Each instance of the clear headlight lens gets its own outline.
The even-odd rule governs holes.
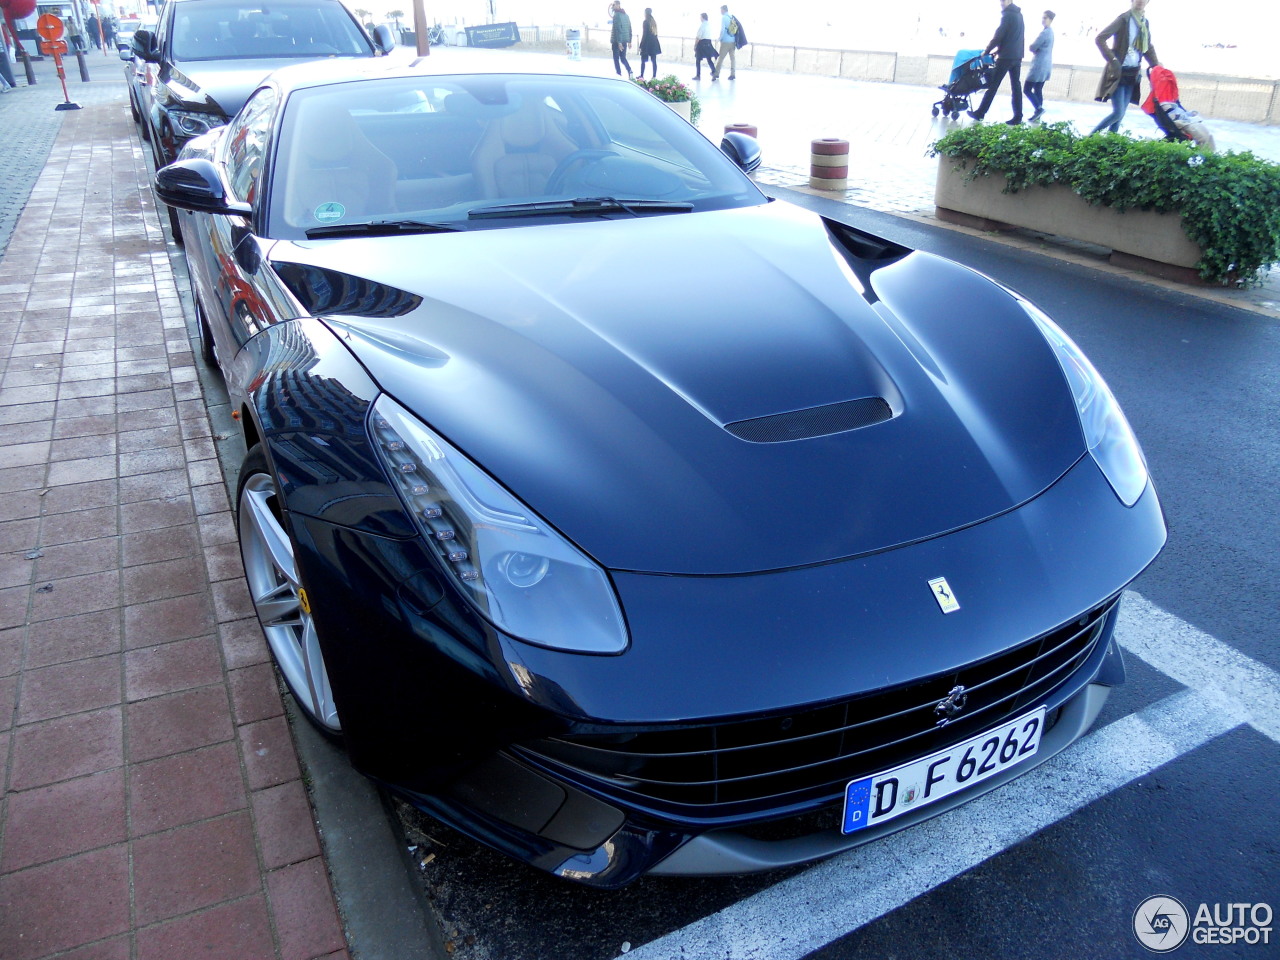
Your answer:
[[[446,441],[385,394],[375,402],[370,427],[378,451],[404,503],[457,586],[496,627],[522,640],[557,649],[589,653],[616,654],[626,650],[628,635],[612,585],[602,569]]]
[[[180,135],[190,138],[200,135],[226,122],[223,118],[209,113],[194,111],[172,109],[167,113],[175,129]]]
[[[1020,303],[1037,324],[1054,349],[1074,397],[1088,449],[1122,503],[1132,507],[1148,483],[1148,471],[1141,448],[1117,402],[1102,377],[1074,343],[1051,319],[1031,303],[1020,299]]]

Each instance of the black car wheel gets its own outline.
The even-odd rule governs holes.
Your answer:
[[[277,482],[268,463],[261,443],[250,449],[241,470],[237,500],[240,547],[250,594],[269,646],[291,692],[310,721],[331,739],[340,736],[341,726],[305,588],[300,583],[293,544]]]
[[[170,229],[173,240],[179,247],[184,245],[180,224],[176,211],[171,207],[161,201],[157,197],[157,203],[167,214]],[[157,172],[166,164],[158,136],[154,132],[150,138],[154,166]]]
[[[129,106],[132,120],[136,124],[141,124],[141,117],[136,102],[131,92],[129,99]]]
[[[215,369],[220,369],[218,363],[215,343],[202,306],[198,299],[194,299],[200,340],[200,350],[202,359]]]

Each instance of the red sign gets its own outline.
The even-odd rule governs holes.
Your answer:
[[[60,18],[47,12],[39,17],[37,25],[37,31],[42,38],[49,41],[59,40],[64,35],[64,25]]]
[[[66,41],[60,40],[42,40],[39,44],[41,52],[45,54],[66,54],[68,51],[68,45]]]

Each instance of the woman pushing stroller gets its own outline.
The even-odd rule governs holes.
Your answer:
[[[1131,8],[1117,18],[1097,35],[1095,41],[1107,62],[1095,100],[1111,102],[1111,112],[1093,129],[1092,134],[1105,131],[1117,132],[1129,104],[1140,104],[1141,64],[1144,58],[1151,67],[1159,66],[1159,60],[1151,40],[1151,29],[1145,13],[1148,0],[1131,0]]]

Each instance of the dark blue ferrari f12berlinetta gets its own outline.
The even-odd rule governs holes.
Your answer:
[[[196,139],[157,178],[157,194],[181,214],[206,355],[220,365],[250,448],[238,484],[239,529],[249,589],[282,674],[309,719],[345,744],[357,768],[445,822],[521,860],[570,879],[611,888],[645,874],[727,874],[797,863],[848,849],[937,814],[1018,776],[1082,736],[1125,671],[1113,637],[1120,594],[1163,548],[1166,525],[1140,449],[1108,387],[1070,339],[1032,303],[966,268],[765,197],[743,171],[759,158],[748,138],[716,146],[648,93],[623,81],[549,75],[436,75],[377,62],[289,68],[264,81],[230,124]]]

